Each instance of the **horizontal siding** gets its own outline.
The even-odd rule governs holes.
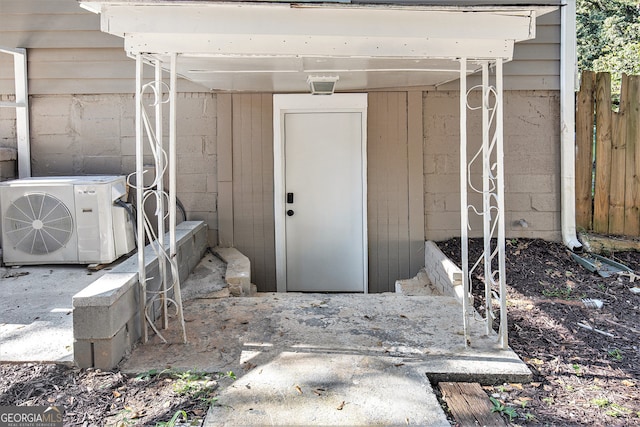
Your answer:
[[[47,49],[32,48],[28,50],[28,59],[29,91],[31,95],[52,94],[96,94],[133,93],[135,88],[135,61],[127,56],[122,48],[87,49],[89,48]],[[13,68],[13,60],[11,55],[0,54],[0,94],[10,94],[14,91]],[[202,86],[180,78],[178,85],[178,92],[204,92],[208,90]],[[153,71],[151,67],[145,66],[144,78],[153,78]]]
[[[81,8],[76,0],[0,0],[0,45],[17,48],[27,48],[29,91],[31,95],[64,94],[133,93],[135,88],[134,61],[126,57],[123,48],[124,44],[121,38],[100,32],[100,17]],[[14,92],[13,63],[11,55],[0,55],[0,93],[9,94]]]
[[[0,0],[0,45],[11,47],[32,48],[88,48],[123,47],[123,42],[121,38],[100,32],[100,17],[96,14],[92,13],[81,8],[76,0]]]
[[[100,17],[79,7],[77,0],[0,0],[0,45],[15,48],[27,48],[29,85],[29,94],[34,95],[73,94],[104,94],[133,93],[135,89],[135,61],[125,55],[123,39],[100,32]],[[0,94],[14,94],[13,63],[12,55],[0,54]],[[207,92],[203,86],[181,79],[178,85],[179,92]],[[150,67],[145,67],[145,78],[153,78],[153,72]]]
[[[119,47],[123,48],[124,44],[121,38],[103,33],[97,30],[79,31],[68,31],[64,32],[48,31],[20,32],[22,31],[0,32],[0,37],[4,46],[14,47],[39,48],[102,48]]]
[[[135,88],[135,61],[127,56],[122,48],[106,48],[104,49],[29,49],[27,54],[28,58],[29,91],[32,95],[55,94],[96,94],[133,93]],[[13,60],[11,55],[0,54],[0,94],[10,94],[14,92],[13,67]],[[202,92],[207,91],[203,86],[181,79],[178,84],[178,90],[182,92]],[[153,72],[151,67],[145,66],[145,78],[153,78]]]
[[[560,18],[560,11],[556,11],[540,17],[537,23],[535,39],[516,43],[514,50],[514,59],[504,65],[504,84],[505,90],[560,90],[560,37],[561,33]],[[456,80],[449,83],[439,86],[437,90],[458,90],[460,81]],[[469,87],[479,84],[481,78],[477,75],[469,77],[468,82]]]
[[[0,16],[0,27],[3,33],[14,32],[42,32],[67,31],[72,28],[75,31],[94,31],[100,26],[100,19],[97,14],[89,13],[81,9],[82,13],[64,14],[57,14],[55,19],[51,19],[51,15],[42,13],[30,14],[15,14],[3,12]],[[23,3],[29,3],[27,0]]]
[[[25,14],[66,14],[75,13],[79,14],[90,13],[79,7],[77,0],[0,0],[0,3],[2,14],[12,14],[16,15]]]

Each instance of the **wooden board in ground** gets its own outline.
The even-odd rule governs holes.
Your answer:
[[[589,245],[591,251],[598,254],[605,253],[612,253],[624,251],[631,251],[640,252],[640,239],[637,237],[611,236],[599,235],[588,233],[580,233],[579,236],[582,241]]]
[[[461,427],[472,426],[506,426],[507,424],[503,418],[497,412],[491,412],[492,405],[487,395],[478,383],[440,382],[439,386],[442,392],[442,395],[448,406],[453,416]]]

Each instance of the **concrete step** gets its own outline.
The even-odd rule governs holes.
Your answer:
[[[446,416],[439,404],[426,375],[417,370],[398,362],[392,357],[369,355],[286,351],[278,354],[266,363],[260,363],[223,391],[215,405],[210,408],[203,425],[208,427],[228,425],[339,425],[343,426],[392,425],[450,426]]]

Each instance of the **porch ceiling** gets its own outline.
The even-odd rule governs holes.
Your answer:
[[[179,74],[212,90],[235,91],[308,92],[307,76],[339,76],[336,91],[344,91],[438,85],[459,78],[460,69],[457,58],[511,60],[515,42],[535,38],[535,17],[554,9],[547,6],[488,7],[444,7],[335,4],[243,3],[227,3],[207,1],[177,3],[164,1],[81,1],[82,6],[101,14],[101,30],[123,37],[126,52],[131,55],[142,53],[149,59],[160,59],[168,69],[169,53],[178,53],[177,70]],[[470,60],[467,72],[472,73],[478,68]]]

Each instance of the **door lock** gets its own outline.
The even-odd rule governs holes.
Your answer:
[[[294,211],[292,210],[287,210],[286,214],[289,216],[293,216],[294,215]]]
[[[287,193],[287,203],[290,204],[294,203],[294,193]]]

